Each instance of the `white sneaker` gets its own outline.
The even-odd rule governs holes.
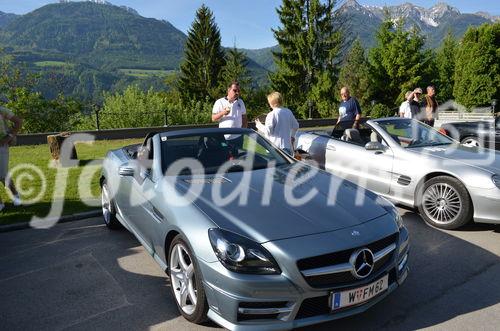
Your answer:
[[[17,195],[16,194],[13,198],[13,202],[12,202],[14,206],[20,206],[22,203],[20,197]]]
[[[5,204],[1,203],[0,204],[0,212],[5,208]]]

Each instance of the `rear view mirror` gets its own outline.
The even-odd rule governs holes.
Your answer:
[[[371,151],[383,151],[385,149],[383,145],[379,142],[369,142],[365,145],[365,149]]]

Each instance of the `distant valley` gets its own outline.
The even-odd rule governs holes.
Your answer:
[[[99,4],[91,2],[68,2],[47,5],[25,15],[17,15],[0,12],[0,44],[6,52],[15,56],[16,61],[26,63],[29,68],[48,77],[42,91],[47,94],[62,92],[91,98],[103,91],[119,90],[131,83],[161,88],[164,75],[178,69],[183,56],[186,35],[167,21],[142,17],[134,9],[106,4]],[[427,38],[427,47],[436,48],[449,30],[457,37],[462,36],[468,26],[498,21],[499,17],[492,16],[487,13],[464,14],[443,2],[427,9],[407,3],[402,5],[386,7],[392,17],[405,19],[406,27],[417,26]],[[384,18],[384,9],[380,7],[364,6],[353,0],[347,0],[339,10],[348,22],[348,39],[360,38],[366,48],[374,45],[376,31]],[[273,51],[275,47],[253,50],[242,49],[248,58],[248,67],[256,85],[266,84],[268,72],[274,70]]]

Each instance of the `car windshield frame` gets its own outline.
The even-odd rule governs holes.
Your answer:
[[[392,140],[403,148],[417,148],[450,145],[456,143],[453,139],[443,134],[434,128],[414,119],[392,118],[387,119],[373,120],[382,130],[389,135]]]
[[[274,146],[263,137],[254,131],[236,131],[220,130],[222,131],[196,132],[177,135],[170,137],[161,137],[161,160],[162,174],[167,175],[168,168],[175,162],[182,159],[193,159],[199,161],[204,167],[200,169],[194,169],[196,172],[182,171],[175,175],[189,175],[201,173],[208,175],[216,174],[219,170],[228,160],[234,164],[225,172],[235,172],[252,171],[260,169],[275,167],[279,167],[293,163],[295,160]],[[229,153],[226,160],[226,155],[221,155],[225,158],[224,163],[210,166],[205,163],[199,153],[200,145],[200,138],[214,138]],[[230,134],[238,134],[242,136],[245,145],[256,143],[253,151],[242,146],[237,155],[232,155],[230,143],[224,137]],[[169,153],[174,147],[171,142],[180,142],[178,147],[182,147],[182,141],[191,142],[184,145],[194,153],[194,148],[198,148],[196,154],[187,155],[168,159]],[[251,167],[246,161],[253,160]],[[188,166],[183,170],[188,170]]]

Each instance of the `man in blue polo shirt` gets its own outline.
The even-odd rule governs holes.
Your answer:
[[[341,92],[341,97],[342,101],[339,106],[339,115],[337,123],[338,124],[341,122],[354,122],[353,127],[357,128],[361,115],[361,108],[358,102],[355,98],[350,96],[350,90],[346,87],[342,87]]]

